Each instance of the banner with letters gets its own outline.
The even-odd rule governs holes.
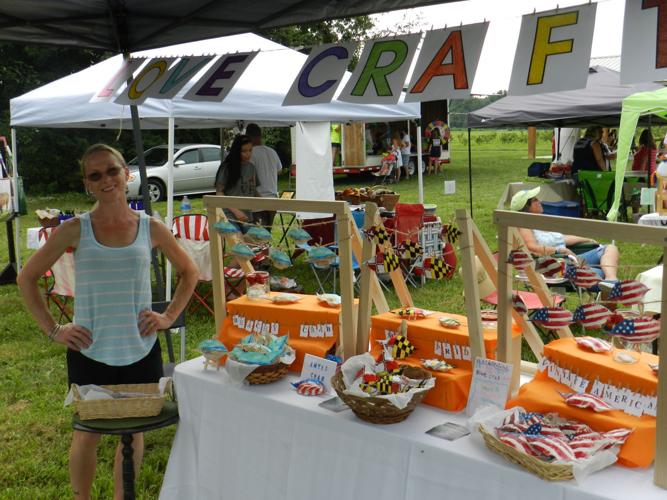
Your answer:
[[[485,22],[455,28],[427,31],[408,87],[405,102],[428,101],[443,99],[464,99],[470,97],[471,90],[489,23]]]
[[[621,84],[629,83],[658,81],[667,79],[667,0],[626,0],[624,19],[621,60]]]
[[[428,31],[423,38],[421,32],[365,41],[358,64],[350,76],[345,75],[360,44],[355,41],[337,42],[313,47],[296,75],[282,103],[286,106],[328,103],[334,99],[361,104],[396,104],[404,91],[406,102],[469,98],[489,24],[486,22]],[[508,95],[523,95],[584,88],[587,82],[596,11],[596,3],[582,5],[523,15],[511,76]],[[233,54],[140,58],[127,60],[93,97],[90,102],[112,100],[120,104],[140,104],[148,98],[171,99],[178,95],[183,99],[222,102],[258,53],[249,51]],[[667,0],[626,0],[621,67],[621,83],[667,80]]]
[[[509,95],[525,95],[577,89],[586,87],[594,27],[596,4],[584,5],[547,11],[523,16],[508,92]]]

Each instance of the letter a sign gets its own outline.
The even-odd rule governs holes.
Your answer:
[[[568,8],[552,10],[523,16],[508,95],[524,95],[585,88],[587,82],[596,8],[596,3]]]

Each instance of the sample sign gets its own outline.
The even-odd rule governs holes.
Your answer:
[[[324,386],[327,392],[331,392],[331,378],[335,375],[337,364],[336,362],[322,358],[306,353],[304,359],[300,380],[313,379],[321,382]]]
[[[491,406],[504,410],[507,400],[513,368],[511,364],[505,363],[498,361],[479,357],[475,359],[473,374],[466,411],[467,415],[472,415],[480,408],[486,406]]]

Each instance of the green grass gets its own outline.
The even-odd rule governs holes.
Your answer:
[[[0,353],[0,385],[0,420],[3,424],[0,431],[0,462],[2,466],[0,477],[0,499],[65,498],[71,496],[68,478],[67,458],[70,436],[70,410],[61,407],[67,389],[64,352],[62,346],[48,343],[24,308],[15,285],[0,286]],[[473,202],[474,220],[492,249],[496,249],[496,229],[492,222],[492,212],[508,182],[526,180],[526,144],[484,140],[476,141],[473,133]],[[455,208],[469,208],[469,195],[467,147],[462,139],[465,135],[457,132],[453,144],[452,163],[446,166],[444,175],[424,177],[425,201],[438,204],[438,213],[444,222],[453,220]],[[137,482],[138,498],[153,499],[158,495],[175,429],[165,429],[149,433],[146,438],[147,450],[145,462]],[[457,273],[452,281],[429,281],[422,289],[411,289],[416,305],[427,309],[464,314],[461,276]],[[82,194],[69,193],[56,196],[28,198],[28,215],[20,218],[21,243],[24,248],[26,228],[38,225],[33,210],[46,207],[82,210],[91,207],[91,201]],[[618,242],[622,255],[621,277],[634,277],[637,273],[654,265],[659,255],[659,249]],[[105,438],[99,448],[98,470],[94,487],[94,498],[110,498],[112,493],[111,469],[114,450],[113,439]],[[215,334],[213,318],[192,314],[187,317],[187,357],[197,356],[195,348],[198,342]],[[395,186],[403,202],[417,202],[416,178]],[[306,290],[314,291],[310,270],[302,264],[282,272],[296,277],[306,286]],[[373,178],[341,178],[336,180],[337,186],[361,186],[373,184]],[[5,224],[0,224],[0,267],[7,262]],[[443,195],[443,179],[456,180],[456,194],[447,196]],[[539,142],[537,155],[549,155],[550,143]],[[202,209],[202,198],[194,198],[194,211]],[[395,294],[386,295],[392,307],[398,305]],[[166,214],[166,203],[158,203],[156,208],[162,215]],[[24,262],[32,252],[23,248],[20,256]],[[570,307],[576,306],[577,300],[572,294],[567,302]],[[287,187],[287,179],[281,179],[281,187]]]

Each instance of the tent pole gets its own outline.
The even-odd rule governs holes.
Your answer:
[[[168,228],[172,228],[173,214],[173,183],[174,141],[175,143],[174,134],[175,121],[172,115],[168,119],[168,168],[167,191],[167,207],[166,224]],[[165,299],[169,302],[171,299],[171,280],[172,276],[171,267],[171,262],[167,259],[166,263],[165,278]]]
[[[417,164],[418,186],[418,199],[419,203],[423,204],[424,202],[422,165],[423,161],[422,156],[422,143],[421,139],[422,135],[421,121],[420,119],[416,121],[417,123]]]
[[[136,105],[130,105],[133,134],[135,145],[137,161],[138,161],[141,186],[141,194],[146,214],[152,217],[152,210],[150,198],[148,192],[146,168],[138,109]],[[160,268],[156,250],[153,249],[151,258],[156,280],[156,289],[157,295],[153,298],[157,301],[162,301],[164,298],[164,290],[163,277]],[[126,52],[122,56],[126,60],[130,60],[130,54]],[[131,81],[132,75],[128,79],[128,85]]]
[[[561,137],[561,129],[560,125],[557,129],[557,145],[556,150],[555,161],[559,161],[561,157],[560,147]]]
[[[470,214],[471,220],[473,217],[473,204],[472,197],[473,199],[472,182],[472,173],[471,150],[471,129],[472,128],[468,127],[468,165],[469,187],[469,194]]]
[[[11,128],[12,167],[14,198],[14,212],[19,213],[18,175],[18,161],[16,128]],[[21,269],[20,242],[20,217],[16,217],[14,226],[15,234],[16,271],[19,272]]]

